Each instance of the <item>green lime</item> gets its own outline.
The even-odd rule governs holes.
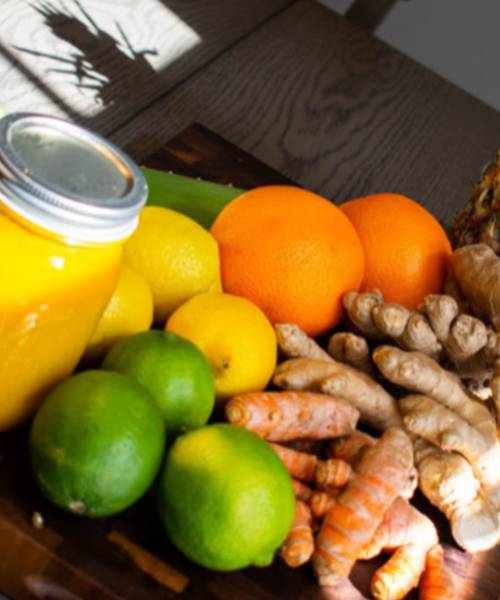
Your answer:
[[[229,424],[214,424],[180,436],[168,452],[164,469],[159,480],[159,513],[167,533],[176,547],[192,560],[208,568],[218,570],[235,570],[252,565],[267,566],[272,562],[276,550],[283,542],[290,528],[294,516],[295,502],[290,476],[278,457],[268,444],[253,433]]]
[[[120,374],[101,371],[87,371],[66,379],[51,392],[39,410],[32,425],[30,445],[33,469],[38,486],[47,498],[65,510],[78,514],[94,517],[106,516],[123,510],[140,498],[151,485],[161,465],[165,446],[165,429],[161,414],[151,395],[132,379]]]
[[[213,409],[215,398],[214,380],[211,368],[203,354],[192,342],[170,333],[153,330],[125,338],[114,345],[108,353],[103,362],[103,368],[129,375],[147,389],[156,400],[164,417],[168,434],[200,427],[208,421]]]

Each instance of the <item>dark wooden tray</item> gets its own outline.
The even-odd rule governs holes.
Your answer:
[[[193,564],[179,554],[168,542],[155,515],[151,493],[129,510],[113,518],[95,521],[68,515],[48,504],[33,487],[27,451],[28,428],[24,428],[0,435],[0,590],[15,600],[38,598],[58,600],[99,600],[124,599],[151,600],[181,597],[187,600],[271,600],[282,599],[319,600],[328,596],[316,585],[309,566],[294,570],[289,569],[277,559],[272,567],[231,573],[210,572]],[[193,125],[163,147],[146,162],[150,166],[246,188],[269,183],[288,183],[287,179],[201,126]],[[467,555],[454,546],[445,520],[420,496],[416,501],[437,522],[446,550],[447,560],[454,572],[459,590],[456,600],[500,600],[500,547],[475,556]],[[352,578],[361,591],[369,596],[370,574],[381,561],[377,560],[356,564]],[[44,518],[44,528],[36,529],[32,523],[33,512],[39,512]]]

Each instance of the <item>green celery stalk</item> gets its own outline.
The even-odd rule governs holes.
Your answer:
[[[215,219],[225,206],[235,198],[245,192],[245,190],[179,175],[145,167],[140,167],[150,188],[146,205],[165,207],[180,212],[195,220],[205,228],[209,229]]]

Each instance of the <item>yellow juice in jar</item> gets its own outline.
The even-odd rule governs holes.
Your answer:
[[[68,246],[33,233],[0,212],[0,257],[0,279],[1,283],[0,314],[0,431],[15,425],[31,414],[39,402],[51,387],[74,369],[116,285],[121,257],[121,246],[115,244],[109,247],[91,248]]]
[[[31,415],[50,389],[74,370],[118,282],[123,243],[136,227],[138,214],[145,200],[147,188],[139,169],[126,155],[98,135],[59,119],[26,113],[10,115],[0,120],[0,432],[13,427]]]

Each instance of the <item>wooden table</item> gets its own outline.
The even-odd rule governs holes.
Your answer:
[[[469,183],[500,146],[500,114],[374,38],[366,30],[309,0],[194,1],[180,0],[82,0],[22,3],[17,0],[3,0],[0,18],[0,104],[8,110],[31,110],[70,117],[99,131],[123,146],[140,162],[193,121],[199,121],[287,177],[338,202],[375,191],[395,191],[410,195],[446,222],[467,197]],[[13,502],[17,494],[26,492],[27,481],[0,495],[0,512],[19,525],[15,532],[0,518],[0,536],[12,536],[11,555],[4,537],[0,567],[26,564],[47,572],[61,584],[58,598],[119,598],[144,598],[144,589],[154,589],[154,598],[176,597],[167,587],[162,591],[140,571],[116,575],[129,564],[119,551],[104,556],[101,543],[107,534],[106,524],[98,526],[102,540],[87,539],[85,523],[75,520],[69,533],[81,540],[81,546],[64,538],[65,523],[53,511],[55,527],[41,531],[29,554],[17,554],[15,542],[32,533],[27,516],[31,507]],[[212,575],[191,587],[190,598],[249,599],[299,598],[318,598],[315,586],[300,573],[291,585],[282,584],[283,569],[258,581],[254,574]],[[482,582],[495,581],[498,549],[493,560],[479,562]],[[114,584],[96,592],[92,582],[96,572]],[[13,442],[9,435],[0,436],[1,455]],[[42,583],[34,581],[37,597],[48,597]],[[183,572],[186,563],[176,558],[172,567]],[[480,598],[494,599],[500,590],[492,589]],[[233,167],[236,172],[241,156],[234,150]],[[464,600],[480,600],[471,588]],[[120,530],[127,532],[131,524],[119,519]],[[47,567],[45,549],[49,549],[53,558]],[[63,590],[79,589],[77,597]],[[143,517],[144,527],[152,527]]]
[[[212,0],[208,2],[190,0],[66,0],[66,17],[58,0],[53,0],[50,8],[41,1],[3,0],[0,18],[0,104],[8,110],[34,110],[67,115],[102,132],[128,149],[139,161],[195,120],[203,124],[299,183],[338,201],[375,191],[394,190],[413,196],[445,220],[467,197],[469,184],[500,144],[500,114],[374,38],[367,31],[310,0]]]

